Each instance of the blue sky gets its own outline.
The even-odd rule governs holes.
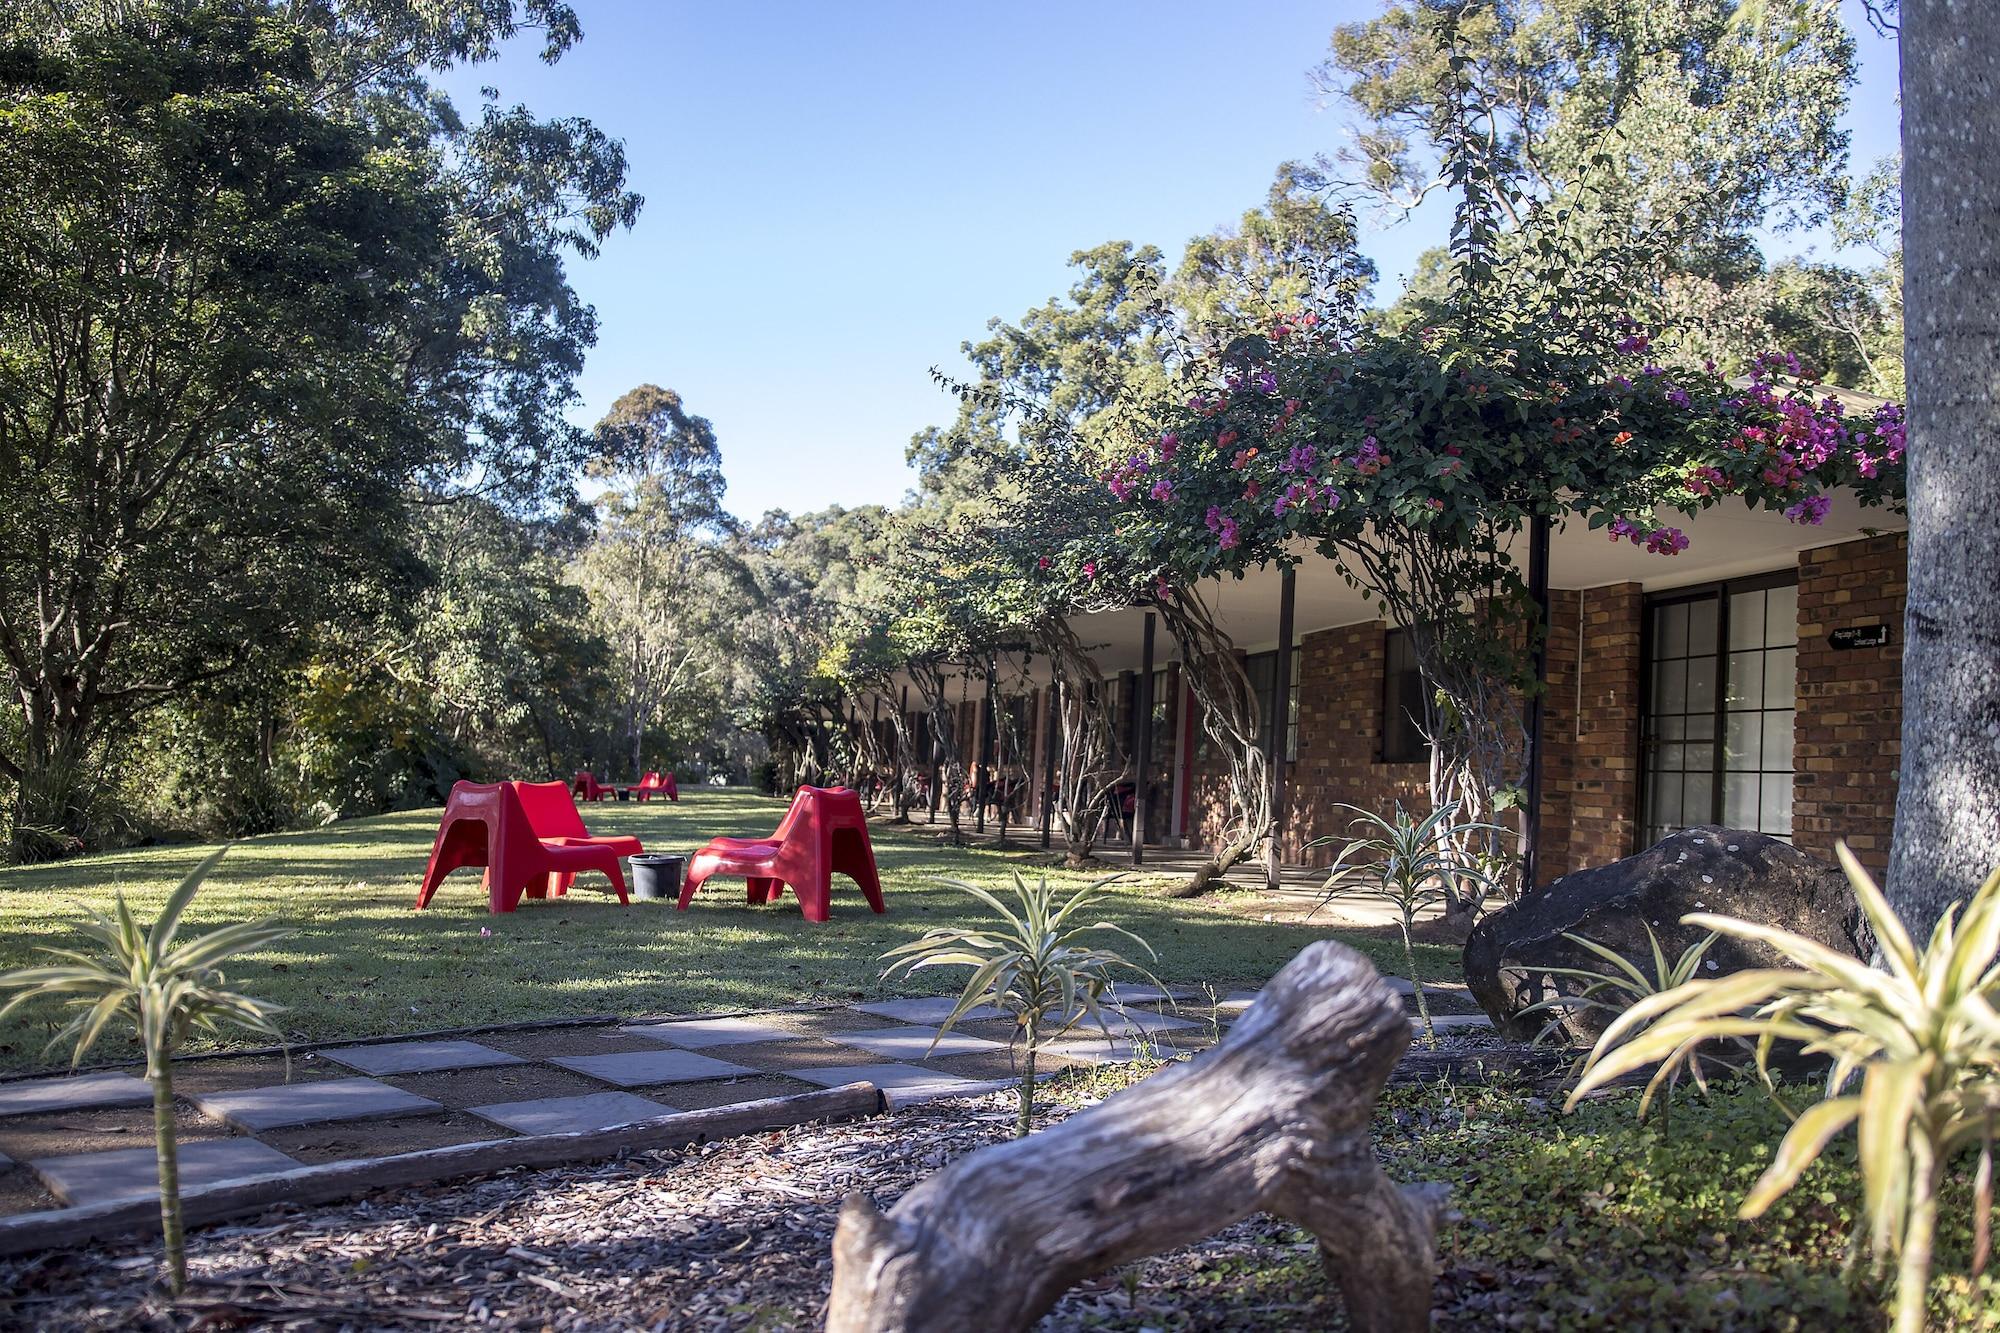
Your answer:
[[[1221,6],[1177,0],[1019,0],[1006,6],[905,3],[692,3],[681,0],[575,0],[586,36],[557,66],[543,66],[526,40],[492,63],[451,73],[444,85],[469,109],[485,83],[543,116],[584,115],[625,143],[633,184],[648,200],[635,230],[612,237],[598,260],[571,264],[572,283],[601,319],[573,418],[590,423],[623,391],[647,380],[673,388],[716,425],[737,513],[896,501],[913,480],[902,459],[910,435],[954,410],[928,378],[931,365],[962,366],[957,348],[996,314],[1010,319],[1068,287],[1070,252],[1113,239],[1157,244],[1173,256],[1190,236],[1229,223],[1263,198],[1277,163],[1337,147],[1346,131],[1340,110],[1321,106],[1306,80],[1334,25],[1378,13],[1379,0]],[[1865,30],[1857,0],[1842,0],[1861,47],[1861,81],[1848,116],[1857,169],[1895,148],[1895,47]],[[1381,295],[1392,296],[1421,250],[1442,240],[1441,209],[1404,222],[1364,217],[1362,248],[1379,266]],[[1778,238],[1774,251],[1798,249],[1813,238]]]

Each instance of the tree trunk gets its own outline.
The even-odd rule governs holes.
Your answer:
[[[1990,301],[2000,279],[2000,84],[2000,28],[1988,0],[1905,0],[1902,10],[1902,54],[1909,543],[1900,780],[1887,892],[1906,925],[1921,940],[1952,901],[1969,896],[2000,861],[2000,548],[1991,529],[2000,501],[2000,342]]]
[[[994,1333],[1027,1328],[1075,1282],[1137,1259],[1191,1243],[1254,1212],[1267,1211],[1314,1231],[1327,1269],[1343,1293],[1351,1326],[1366,1333],[1427,1329],[1435,1269],[1434,1228],[1444,1205],[1444,1186],[1395,1186],[1380,1169],[1368,1137],[1376,1097],[1411,1038],[1400,1001],[1359,952],[1322,940],[1297,955],[1215,1050],[1168,1069],[1047,1131],[978,1151],[915,1187],[884,1217],[858,1194],[843,1207],[834,1242],[835,1270],[828,1333]]]

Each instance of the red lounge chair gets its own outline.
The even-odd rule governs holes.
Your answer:
[[[747,900],[753,905],[777,901],[788,884],[794,891],[806,920],[825,923],[830,917],[831,876],[836,871],[855,879],[875,913],[886,913],[863,810],[858,795],[849,789],[801,787],[775,835],[767,839],[715,838],[695,853],[678,903],[684,911],[703,882],[713,874],[741,876],[747,879]]]
[[[637,800],[647,801],[652,793],[664,794],[671,802],[678,802],[678,791],[674,775],[670,772],[664,775],[657,771],[648,771],[639,782],[630,789]]]
[[[460,781],[451,790],[416,903],[417,910],[426,906],[447,874],[460,867],[484,867],[491,913],[513,912],[521,898],[565,894],[580,871],[595,870],[607,875],[621,903],[629,902],[618,858],[642,851],[640,840],[630,837],[592,837],[585,828],[567,787],[562,782],[482,784]]]
[[[612,797],[614,788],[599,783],[593,774],[580,770],[573,779],[570,789],[576,799],[587,801],[602,801]]]

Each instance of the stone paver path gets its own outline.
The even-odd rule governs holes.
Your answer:
[[[333,1049],[326,1052],[324,1058],[371,1075],[407,1074],[524,1063],[520,1057],[468,1040],[390,1042]]]
[[[204,1113],[246,1131],[378,1117],[421,1114],[442,1109],[440,1103],[371,1078],[346,1078],[195,1095],[192,1099]]]
[[[636,1036],[690,1050],[732,1045],[803,1039],[799,1033],[749,1018],[729,1017],[714,1019],[699,1019],[665,1023],[631,1025],[620,1029],[621,1035]]]
[[[955,1029],[941,1036],[937,1027],[905,1026],[894,1028],[839,1033],[835,1039],[841,1045],[854,1047],[890,1061],[918,1061],[979,1052],[1006,1050],[1006,1043],[964,1034]]]
[[[36,1079],[0,1085],[0,1117],[147,1104],[152,1100],[151,1087],[144,1080],[120,1073],[104,1072],[77,1076]]]
[[[29,1163],[56,1196],[74,1207],[148,1197],[158,1194],[157,1156],[154,1147],[143,1147],[39,1159]],[[180,1183],[183,1190],[231,1179],[291,1169],[301,1165],[298,1161],[250,1137],[181,1143],[177,1155]]]
[[[471,1114],[522,1134],[568,1133],[621,1127],[659,1116],[673,1114],[678,1108],[626,1092],[602,1092],[578,1096],[540,1099],[470,1108]]]
[[[581,1074],[623,1087],[629,1087],[733,1077],[755,1072],[748,1067],[681,1050],[661,1050],[553,1058],[551,1062]]]
[[[616,1128],[663,1115],[866,1081],[882,1089],[890,1105],[994,1090],[1017,1070],[1008,1016],[991,1007],[976,1008],[932,1046],[955,1000],[924,996],[773,1013],[497,1030],[468,1039],[382,1041],[296,1055],[306,1079],[285,1084],[254,1061],[195,1061],[219,1090],[193,1092],[181,1098],[210,1120],[202,1138],[182,1144],[182,1173],[188,1187],[295,1166],[300,1160],[356,1160],[424,1146]],[[128,1072],[0,1082],[0,1186],[12,1212],[141,1196],[156,1189],[151,1146],[151,1134],[150,1086]],[[1132,986],[1104,1008],[1112,1036],[1084,1023],[1042,1052],[1037,1073],[1047,1077],[1067,1066],[1129,1062],[1199,1048],[1256,1002],[1257,991],[1231,991],[1214,1004],[1177,990],[1178,1007],[1153,987]],[[1440,1029],[1484,1024],[1448,987],[1434,992]],[[336,1068],[358,1071],[357,1077],[315,1077]]]
[[[920,1024],[938,1023],[949,1017],[956,1003],[955,997],[924,997],[853,1005],[849,1007],[864,1013],[871,1014],[901,1022]],[[961,1021],[975,1021],[1001,1018],[1006,1016],[1002,1010],[991,1006],[980,1006],[966,1012]]]

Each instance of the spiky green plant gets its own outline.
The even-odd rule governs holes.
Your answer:
[[[1059,893],[1044,875],[1031,885],[1017,871],[1012,874],[1012,905],[979,885],[949,878],[938,881],[969,894],[991,909],[999,924],[932,928],[920,938],[885,952],[884,981],[938,966],[968,966],[973,969],[950,1015],[939,1025],[939,1039],[969,1011],[986,1004],[1012,1014],[1023,1050],[1017,1135],[1024,1138],[1032,1128],[1036,1056],[1041,1049],[1088,1018],[1110,1035],[1099,1003],[1114,968],[1125,968],[1158,985],[1150,972],[1117,953],[1082,941],[1094,931],[1124,936],[1157,960],[1151,946],[1134,933],[1103,919],[1079,925],[1081,918],[1104,901],[1116,875],[1085,885],[1059,903]]]
[[[1652,969],[1650,974],[1614,950],[1575,933],[1564,932],[1564,938],[1612,964],[1608,970],[1556,967],[1537,969],[1541,973],[1582,982],[1584,987],[1576,993],[1553,996],[1520,1010],[1518,1018],[1545,1011],[1554,1015],[1533,1040],[1538,1046],[1562,1028],[1565,1015],[1587,1009],[1619,1016],[1638,1002],[1683,985],[1694,978],[1708,950],[1721,938],[1713,931],[1687,948],[1671,964],[1650,924],[1642,923],[1649,939]],[[1686,1067],[1698,1086],[1707,1087],[1700,1054],[1690,1051]],[[1679,1066],[1669,1080],[1668,1097],[1661,1101],[1661,1129],[1667,1129],[1671,1095],[1679,1075]]]
[[[49,1042],[49,1050],[70,1041],[74,1069],[115,1020],[129,1019],[146,1059],[146,1076],[152,1086],[162,1226],[170,1290],[178,1295],[186,1283],[186,1256],[178,1182],[171,1060],[190,1035],[235,1026],[284,1041],[272,1018],[280,1007],[227,989],[221,963],[286,938],[292,931],[263,921],[225,926],[174,949],[179,922],[205,877],[229,849],[226,845],[202,861],[176,888],[149,929],[138,924],[121,892],[110,917],[94,913],[82,931],[99,946],[93,953],[51,947],[40,950],[62,962],[0,974],[0,988],[18,991],[0,1010],[0,1018],[34,999],[57,996],[75,1015]]]
[[[1361,836],[1348,835],[1325,879],[1315,911],[1341,898],[1364,898],[1384,903],[1396,911],[1408,973],[1427,1045],[1436,1048],[1437,1039],[1414,954],[1413,933],[1417,920],[1428,907],[1442,907],[1456,893],[1472,886],[1490,890],[1494,881],[1486,869],[1456,852],[1464,842],[1463,834],[1478,831],[1506,832],[1495,825],[1481,822],[1456,823],[1459,802],[1446,802],[1421,821],[1415,820],[1398,801],[1391,819],[1352,804],[1336,806],[1355,813],[1348,828],[1365,830]],[[1305,850],[1344,841],[1337,834],[1313,839]]]
[[[1893,1320],[1895,1333],[1920,1333],[1924,1323],[1940,1188],[1957,1155],[1976,1146],[1973,1268],[1983,1270],[1991,1241],[1993,1129],[2000,1105],[2000,870],[1995,870],[1959,916],[1956,904],[1939,920],[1921,954],[1867,871],[1843,843],[1836,850],[1878,941],[1883,967],[1871,966],[1781,928],[1705,913],[1684,916],[1685,923],[1774,948],[1797,967],[1750,970],[1711,980],[1694,980],[1635,1004],[1603,1033],[1569,1102],[1627,1073],[1659,1063],[1642,1101],[1643,1106],[1702,1042],[1722,1038],[1755,1039],[1757,1068],[1769,1087],[1768,1058],[1777,1041],[1832,1059],[1822,1098],[1797,1116],[1770,1164],[1739,1208],[1742,1217],[1755,1218],[1792,1187],[1834,1136],[1855,1125],[1863,1189],[1855,1243],[1866,1241],[1877,1262],[1897,1259]]]

